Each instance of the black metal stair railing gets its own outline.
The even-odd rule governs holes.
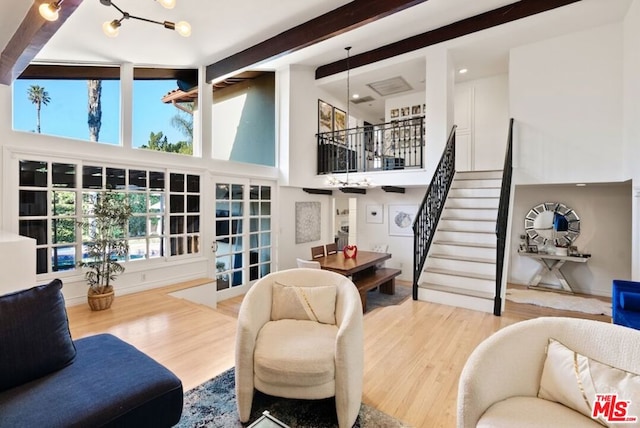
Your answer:
[[[418,295],[418,281],[428,254],[430,246],[450,188],[455,172],[455,134],[456,126],[454,125],[451,131],[443,153],[428,189],[420,206],[413,224],[414,237],[413,288],[413,299],[417,301]]]
[[[493,313],[497,316],[501,315],[502,302],[501,293],[504,270],[504,262],[508,221],[509,208],[511,192],[512,172],[512,158],[513,132],[514,118],[510,119],[507,145],[504,162],[502,182],[496,226],[496,281],[495,286],[494,309]]]
[[[423,156],[425,137],[424,116],[418,116],[407,119],[380,124],[321,133],[317,134],[317,174],[341,173],[352,172],[362,172],[380,170],[388,170],[423,167]]]

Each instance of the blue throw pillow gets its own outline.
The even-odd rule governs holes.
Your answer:
[[[56,279],[48,284],[0,296],[0,391],[25,383],[62,368],[71,363],[75,357],[76,351],[69,329],[67,315],[63,297],[61,292],[62,282]]]
[[[628,311],[640,312],[640,293],[634,292],[621,292],[619,301],[622,308]]]

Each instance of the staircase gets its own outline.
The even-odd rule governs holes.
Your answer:
[[[418,300],[428,301],[492,313],[494,307],[496,261],[496,221],[499,203],[502,178],[502,171],[492,171],[456,172],[421,276],[418,291]]]

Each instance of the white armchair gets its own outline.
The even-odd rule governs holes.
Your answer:
[[[339,428],[347,428],[353,425],[359,412],[362,396],[363,372],[363,320],[360,296],[354,284],[347,277],[325,270],[298,268],[271,273],[257,281],[246,294],[239,311],[236,341],[236,390],[238,413],[242,422],[247,422],[250,416],[255,388],[268,395],[301,399],[318,399],[335,397]],[[286,318],[300,308],[303,317]],[[326,292],[334,289],[333,303]],[[306,313],[319,321],[304,319]]]
[[[640,331],[592,320],[558,317],[542,317],[517,323],[501,329],[481,343],[470,355],[460,375],[457,408],[457,428],[486,427],[602,427],[599,423],[578,411],[553,400],[538,398],[546,355],[549,338],[553,338],[577,354],[572,354],[568,364],[561,365],[552,359],[550,367],[567,369],[569,382],[557,382],[559,389],[577,382],[573,359],[579,354],[612,367],[636,374],[640,373]],[[578,400],[584,404],[585,389],[576,388]]]

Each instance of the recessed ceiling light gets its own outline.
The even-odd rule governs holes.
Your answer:
[[[355,93],[352,95],[353,100],[354,99],[358,99],[360,97],[359,94]]]
[[[576,186],[579,187],[585,187],[586,185],[586,183],[577,183]]]
[[[459,74],[464,74],[468,72],[468,69],[464,68],[463,68],[459,70]]]

